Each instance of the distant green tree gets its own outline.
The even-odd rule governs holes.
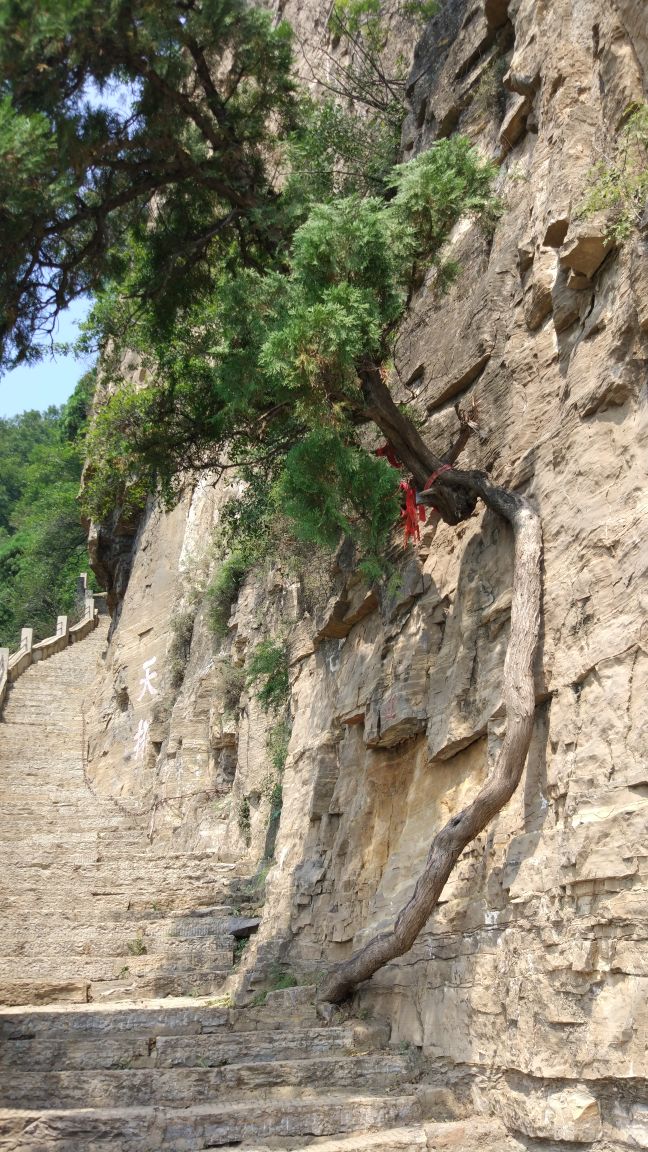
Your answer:
[[[34,627],[37,640],[53,633],[58,614],[72,611],[75,604],[76,581],[80,571],[87,569],[86,534],[81,522],[78,499],[82,462],[78,435],[87,416],[92,380],[91,376],[82,379],[67,404],[60,409],[50,408],[44,413],[32,411],[10,419],[0,420],[0,626],[0,644],[15,648],[19,641],[21,626]]]

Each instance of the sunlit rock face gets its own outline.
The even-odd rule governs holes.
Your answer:
[[[361,1006],[392,1021],[394,1038],[420,1046],[444,1074],[440,1110],[494,1109],[512,1131],[532,1140],[647,1148],[648,838],[647,602],[648,284],[646,240],[637,231],[622,247],[609,245],[600,221],[578,217],[591,166],[610,152],[628,104],[648,98],[648,28],[644,0],[448,1],[414,49],[402,143],[405,158],[458,129],[500,163],[501,218],[490,238],[469,220],[456,227],[447,254],[461,264],[460,278],[441,296],[431,271],[417,292],[396,344],[395,394],[417,407],[431,444],[443,450],[456,432],[455,402],[476,403],[483,441],[473,438],[462,459],[530,497],[542,515],[544,534],[544,620],[538,664],[536,726],[523,784],[497,820],[465,853],[413,951],[378,973],[360,995]],[[235,708],[225,702],[224,664],[241,668],[254,645],[271,633],[288,637],[293,725],[262,924],[240,984],[244,994],[267,959],[279,955],[298,973],[315,975],[388,926],[413,889],[435,830],[474,796],[498,751],[504,728],[500,689],[509,628],[512,550],[509,528],[483,509],[459,528],[441,527],[402,557],[400,585],[389,595],[370,591],[341,565],[321,569],[317,597],[280,563],[245,581],[224,641],[211,638],[201,591],[215,565],[212,542],[227,489],[207,476],[170,514],[150,507],[136,538],[132,569],[89,724],[89,774],[101,791],[151,814],[151,836],[210,849],[222,860],[261,862],[267,853],[272,773],[266,742],[273,720],[246,689]],[[329,50],[326,5],[287,1],[282,14],[296,22],[304,48],[300,73]],[[174,636],[182,612],[190,615],[187,664],[175,669]]]

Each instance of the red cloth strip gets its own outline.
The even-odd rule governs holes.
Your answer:
[[[423,491],[428,490],[438,478],[442,474],[447,471],[452,469],[452,464],[444,464],[434,472],[433,472],[424,485]]]
[[[397,468],[401,467],[401,464],[391,444],[387,442],[382,446],[374,451],[377,457],[382,457],[386,458],[391,466]]]
[[[404,545],[406,546],[410,538],[416,541],[420,541],[420,533],[419,522],[425,522],[426,516],[424,507],[416,505],[416,488],[412,482],[403,481],[400,485],[401,490],[405,493],[405,506],[401,511],[401,517],[404,523]]]

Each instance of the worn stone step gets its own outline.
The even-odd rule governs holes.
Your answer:
[[[315,1152],[355,1152],[435,1152],[442,1149],[455,1152],[468,1152],[468,1144],[454,1144],[447,1142],[429,1146],[425,1125],[418,1125],[396,1128],[390,1127],[377,1131],[356,1133],[338,1138],[318,1140],[316,1144],[295,1144],[292,1140],[289,1145],[279,1144],[273,1139],[271,1144],[247,1143],[235,1145],[237,1152],[268,1152],[271,1147],[273,1152]]]
[[[18,969],[22,979],[39,979],[56,976],[59,980],[71,980],[76,979],[93,981],[119,978],[119,972],[128,967],[130,976],[138,978],[161,973],[170,974],[203,970],[213,965],[215,970],[219,967],[216,962],[220,957],[222,971],[228,971],[232,962],[232,949],[219,949],[213,950],[179,947],[156,954],[144,954],[128,953],[119,955],[99,956],[82,955],[74,956],[43,954],[39,956],[0,957],[0,986],[4,980],[15,978]]]
[[[80,811],[79,806],[60,801],[55,796],[50,803],[44,803],[39,812],[28,809],[19,801],[15,802],[10,799],[3,804],[3,840],[24,840],[37,826],[41,833],[48,829],[59,836],[69,827],[72,832],[82,824],[86,829],[104,829],[110,826],[111,822],[118,826],[125,819],[112,813],[109,817],[98,807],[88,809],[87,804]]]
[[[231,968],[220,970],[208,968],[175,973],[158,972],[154,974],[134,977],[129,973],[119,980],[93,981],[89,987],[88,1001],[98,1003],[121,1002],[128,999],[143,1000],[170,997],[191,997],[195,998],[217,996],[221,993],[224,982],[231,973]]]
[[[352,1089],[357,1092],[379,1089],[391,1094],[412,1079],[412,1063],[395,1054],[347,1057],[340,1056],[293,1060],[277,1059],[270,1061],[212,1067],[184,1066],[180,1074],[176,1068],[132,1068],[43,1072],[4,1072],[0,1089],[0,1107],[73,1108],[82,1100],[85,1107],[129,1107],[156,1104],[167,1106],[184,1106],[189,1099],[194,1104],[211,1102],[220,1096],[232,1103],[238,1094],[262,1090],[267,1100],[290,1094],[291,1100],[297,1100],[312,1089]]]
[[[39,1008],[35,1009],[0,1008],[0,1040],[51,1038],[105,1038],[111,1034],[116,1036],[127,1033],[160,1036],[210,1035],[228,1027],[230,1020],[229,1010],[222,1006],[184,1000],[143,1005],[132,1002],[126,998],[125,1002],[107,1007],[90,1004],[80,1007]]]
[[[130,937],[140,928],[151,938],[198,938],[214,936],[230,943],[231,927],[242,921],[234,908],[227,904],[215,903],[194,907],[188,906],[166,909],[154,900],[140,907],[140,902],[131,902],[125,897],[98,896],[90,905],[77,910],[63,909],[57,917],[57,923],[63,931],[84,930],[91,939],[93,934],[102,931],[126,931]],[[51,927],[51,919],[46,910],[39,909],[31,916],[25,917],[17,930],[23,933],[25,939],[38,938],[39,930],[48,931]]]
[[[196,996],[205,997],[218,994],[226,977],[232,972],[229,968],[223,971],[194,969],[176,973],[168,973],[161,971],[140,976],[129,971],[119,978],[89,981],[82,979],[64,981],[57,978],[54,972],[47,978],[0,980],[0,1004],[8,1006],[43,1004],[101,1002],[149,999],[171,996],[179,997]]]
[[[178,1151],[214,1147],[264,1137],[323,1136],[412,1123],[419,1119],[419,1103],[414,1095],[387,1097],[380,1095],[346,1093],[321,1095],[314,1093],[302,1099],[248,1100],[244,1103],[194,1105],[180,1109],[154,1107],[41,1111],[37,1109],[0,1111],[0,1148],[20,1152],[89,1152],[108,1149],[124,1152],[152,1152],[159,1149]]]
[[[89,835],[101,830],[120,829],[126,821],[126,816],[116,813],[112,805],[109,812],[104,812],[98,804],[89,811],[84,811],[82,819],[75,818],[68,828],[61,812],[53,816],[52,805],[43,805],[43,819],[36,818],[33,812],[25,812],[24,808],[9,801],[3,805],[3,821],[2,838],[4,843],[13,842],[24,842],[26,831],[31,837],[37,825],[39,836],[50,836],[59,839],[75,834],[81,824]]]
[[[0,956],[13,959],[12,971],[25,958],[42,956],[44,939],[50,938],[57,954],[70,958],[75,956],[114,957],[167,954],[172,957],[184,954],[191,955],[200,953],[211,961],[231,961],[234,939],[226,930],[229,920],[218,920],[219,930],[191,933],[174,932],[174,919],[169,919],[166,927],[161,927],[158,922],[152,923],[141,917],[134,917],[129,924],[128,920],[116,926],[107,921],[102,923],[100,919],[93,925],[78,925],[64,921],[57,923],[53,934],[51,923],[44,925],[40,932],[31,925],[15,927],[7,924],[0,929]]]
[[[166,1034],[160,1030],[168,1026],[168,1022],[151,1015],[139,1024],[125,1031],[86,1033],[73,1030],[62,1035],[39,1032],[25,1035],[18,1026],[12,1039],[4,1035],[0,1049],[0,1067],[57,1070],[134,1067],[178,1068],[191,1067],[217,1067],[236,1064],[271,1062],[279,1057],[283,1060],[311,1060],[319,1057],[351,1054],[354,1050],[353,1030],[345,1026],[276,1033],[276,1031],[236,1033],[229,1031],[225,1023],[211,1031],[188,1035]]]
[[[205,908],[222,905],[227,894],[218,884],[190,881],[156,885],[152,882],[146,886],[142,884],[113,883],[107,878],[103,882],[99,877],[93,883],[74,882],[73,876],[66,882],[54,876],[50,885],[42,878],[38,884],[34,875],[29,882],[19,880],[0,896],[1,904],[15,915],[27,910],[40,914],[69,911],[81,898],[100,901],[105,912],[124,910],[134,912],[153,910],[169,912],[180,912],[188,907]]]
[[[238,1152],[282,1152],[340,1152],[431,1152],[527,1152],[528,1143],[513,1137],[495,1117],[474,1115],[464,1119],[441,1122],[427,1121],[405,1127],[388,1127],[377,1131],[357,1132],[350,1135],[303,1144],[291,1140],[288,1145],[282,1140],[272,1140],[268,1143],[248,1142],[236,1145]],[[543,1152],[553,1152],[554,1144],[550,1148],[543,1142]]]
[[[258,1006],[231,1009],[232,1026],[240,1032],[274,1029],[288,1029],[316,1027],[320,1024],[315,1004],[316,986],[308,985],[268,992],[264,1002]]]
[[[219,884],[223,886],[230,881],[230,875],[217,864],[207,864],[199,857],[188,855],[178,859],[162,860],[158,858],[142,856],[133,861],[126,859],[90,861],[76,866],[65,857],[42,865],[28,858],[16,863],[12,871],[12,882],[28,882],[32,876],[39,878],[45,869],[50,868],[61,881],[72,878],[79,883],[87,882],[93,885],[99,882],[122,886],[127,883],[131,885],[158,883],[161,889],[181,880],[197,884],[202,887]]]

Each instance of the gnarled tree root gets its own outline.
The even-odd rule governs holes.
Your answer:
[[[475,799],[444,826],[435,836],[430,847],[425,868],[416,885],[413,895],[397,916],[393,929],[376,936],[350,958],[331,971],[317,992],[319,1002],[339,1003],[349,997],[355,988],[391,960],[408,952],[428,920],[457,861],[466,846],[477,837],[509,800],[520,782],[532,734],[535,708],[534,679],[533,671],[540,626],[542,536],[540,518],[526,499],[492,483],[484,473],[454,470],[443,473],[443,485],[462,488],[481,498],[491,508],[510,522],[514,535],[514,569],[510,637],[503,672],[503,693],[506,716],[506,733],[494,769]]]

